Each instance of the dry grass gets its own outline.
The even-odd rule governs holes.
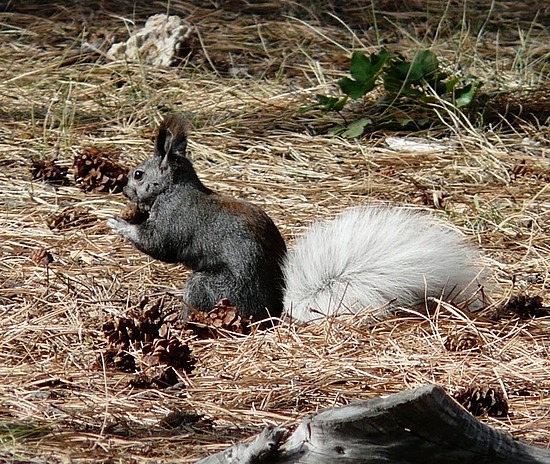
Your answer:
[[[204,2],[157,2],[157,9],[118,2],[87,10],[59,2],[47,8],[28,3],[0,16],[0,241],[0,461],[9,462],[190,462],[258,432],[266,423],[292,427],[305,414],[334,405],[435,382],[453,393],[473,383],[501,386],[510,402],[509,418],[484,420],[543,447],[550,447],[550,349],[548,317],[531,320],[472,318],[444,304],[429,318],[414,314],[368,327],[359,316],[302,328],[284,324],[272,330],[247,337],[231,336],[216,340],[189,340],[198,365],[192,374],[182,379],[184,387],[172,390],[136,389],[127,385],[132,375],[103,369],[101,358],[105,345],[101,326],[112,315],[125,315],[146,294],[178,291],[186,273],[181,267],[155,262],[108,232],[103,222],[125,203],[120,195],[88,194],[73,185],[57,188],[29,180],[30,159],[58,157],[60,165],[71,166],[73,156],[89,145],[120,156],[121,161],[130,166],[150,152],[153,129],[167,108],[187,111],[193,128],[190,149],[203,180],[220,191],[249,199],[263,206],[276,221],[289,241],[314,219],[365,201],[414,204],[436,210],[482,247],[491,275],[491,296],[498,302],[518,293],[548,297],[550,273],[550,135],[547,119],[525,117],[507,119],[489,127],[470,126],[464,121],[450,122],[448,128],[414,134],[445,141],[449,149],[430,153],[397,153],[384,143],[384,132],[349,141],[322,134],[333,120],[298,112],[315,93],[328,92],[332,83],[346,72],[350,49],[360,45],[371,51],[381,39],[403,52],[430,44],[438,55],[457,60],[485,80],[489,88],[504,90],[537,88],[548,99],[548,7],[542,3],[537,17],[529,1],[510,10],[508,2],[479,2],[474,12],[442,8],[443,2],[432,2],[428,20],[422,3],[398,12],[394,2],[380,2],[375,26],[371,7],[359,9],[360,2],[330,3],[305,10],[291,2],[228,2],[225,10],[201,6]],[[80,55],[81,43],[127,34],[123,17],[141,24],[148,15],[170,9],[198,26],[201,40],[196,55],[177,68],[155,69],[144,65],[109,62],[94,54]],[[89,222],[61,231],[48,229],[46,218],[65,207],[82,207]],[[478,349],[450,353],[443,345],[449,334],[471,332],[481,341]],[[162,426],[162,419],[176,409],[204,417],[171,429]],[[34,250],[49,250],[55,260],[48,265],[33,262]],[[361,17],[372,23],[367,32],[349,28],[361,23]],[[179,299],[168,296],[168,306],[179,307]]]

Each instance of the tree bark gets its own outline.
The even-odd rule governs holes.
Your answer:
[[[357,402],[344,406],[326,410],[305,419],[282,445],[283,429],[267,428],[249,444],[238,444],[225,451],[202,460],[197,464],[237,463],[302,464],[330,464],[334,463],[357,464],[443,464],[550,464],[550,451],[524,444],[514,439],[508,434],[480,422],[446,394],[441,387],[430,385],[380,398]]]

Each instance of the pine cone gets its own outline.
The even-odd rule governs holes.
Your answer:
[[[144,343],[151,343],[159,337],[159,331],[164,322],[162,311],[163,300],[162,299],[154,301],[151,305],[149,299],[146,295],[140,302],[141,313],[133,316],[135,321],[136,327],[140,335],[139,340]]]
[[[160,420],[159,425],[163,428],[172,429],[177,428],[183,425],[189,425],[197,423],[203,419],[202,415],[187,411],[179,409],[174,409],[167,414],[164,418]]]
[[[228,299],[223,299],[215,305],[213,309],[206,313],[192,309],[189,310],[188,326],[192,329],[195,334],[201,338],[216,338],[219,334],[221,330],[229,331],[241,334],[249,334],[251,320],[247,318],[243,318],[236,307],[232,306]]]
[[[517,179],[522,177],[526,177],[534,179],[539,181],[550,182],[550,172],[546,169],[527,164],[526,160],[522,160],[513,166],[509,169],[512,179]]]
[[[156,366],[160,365],[171,366],[177,369],[181,369],[187,372],[191,372],[194,367],[194,361],[191,356],[191,351],[188,345],[183,343],[175,337],[168,338],[170,339],[162,338],[155,339],[151,345],[147,345],[143,347],[142,351],[145,356],[146,361],[149,366]]]
[[[174,318],[174,314],[170,314],[164,315],[162,311],[163,302],[162,298],[151,303],[148,297],[146,296],[141,299],[139,306],[142,312],[136,313],[132,312],[128,317],[116,317],[104,324],[103,331],[107,339],[109,346],[124,349],[131,347],[135,349],[140,349],[143,344],[151,344],[155,339],[159,338],[159,331],[162,331],[165,337],[169,331],[170,323]]]
[[[66,167],[59,166],[55,163],[56,159],[51,159],[46,161],[32,160],[30,170],[31,176],[33,180],[42,180],[54,185],[66,185],[70,182],[67,176],[68,168]]]
[[[233,307],[228,299],[223,299],[218,303],[216,304],[212,310],[208,312],[208,317],[211,326],[217,328],[243,334],[251,332],[249,325],[251,321],[249,319],[241,317],[238,310],[234,305]]]
[[[172,325],[178,318],[178,314],[174,312],[166,314],[163,313],[164,298],[151,301],[146,295],[139,303],[140,311],[133,313],[128,317],[116,317],[104,324],[103,331],[107,339],[108,348],[105,353],[105,358],[109,367],[113,367],[126,372],[135,372],[137,364],[146,371],[132,382],[133,386],[141,388],[156,385],[163,388],[167,386],[173,385],[179,381],[177,370],[191,372],[195,362],[191,355],[189,346],[170,334]],[[144,362],[137,362],[134,356],[127,353],[131,350],[142,353]]]
[[[82,189],[88,191],[117,193],[122,191],[127,182],[127,170],[116,163],[108,159],[107,155],[102,153],[97,148],[93,147],[84,150],[80,155],[75,156],[74,161],[74,173],[75,179],[80,185]]]
[[[174,368],[169,366],[154,366],[136,375],[129,383],[132,387],[141,389],[150,388],[155,386],[158,388],[167,388],[173,386],[179,382],[180,378]]]
[[[494,417],[503,417],[507,416],[509,408],[508,403],[503,393],[500,389],[487,386],[471,386],[464,391],[455,395],[455,400],[461,404],[466,409],[475,416],[479,416],[486,415]]]
[[[543,306],[543,297],[539,296],[529,297],[525,295],[518,295],[511,298],[498,312],[498,316],[501,317],[506,314],[514,314],[518,316],[522,319],[528,319],[536,317],[542,317],[549,316],[550,314],[549,308]]]
[[[133,319],[119,317],[109,321],[103,325],[103,331],[108,343],[109,349],[128,350],[138,338],[139,334]]]
[[[120,213],[120,217],[128,222],[132,224],[140,224],[145,221],[148,217],[148,212],[141,210],[138,205],[130,203],[123,208]]]
[[[87,209],[79,207],[67,207],[58,212],[52,214],[46,219],[46,223],[50,229],[65,230],[73,228],[78,228],[97,223],[97,219],[89,214]]]
[[[136,372],[137,369],[135,357],[131,354],[126,351],[119,349],[112,348],[105,351],[104,360],[106,367],[115,369],[124,372]]]
[[[129,385],[134,388],[143,389],[150,388],[152,385],[152,381],[150,377],[145,373],[143,372],[139,372],[131,381],[130,379]]]
[[[449,351],[455,352],[474,349],[479,347],[480,341],[477,335],[472,333],[466,332],[454,332],[449,334],[445,343],[445,348]]]
[[[38,265],[42,265],[47,266],[54,261],[54,259],[51,253],[45,249],[41,248],[39,249],[34,250],[31,254],[31,258],[33,262],[34,262]]]

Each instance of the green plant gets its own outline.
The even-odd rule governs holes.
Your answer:
[[[441,70],[439,61],[436,55],[430,50],[425,50],[418,53],[410,63],[400,56],[390,62],[384,73],[384,88],[388,94],[398,97],[405,97],[416,98],[425,103],[437,101],[437,97],[443,98],[458,108],[465,107],[472,103],[478,83],[477,79],[466,84],[464,77],[460,76],[451,77],[448,73]]]
[[[339,87],[345,94],[351,98],[356,99],[360,98],[374,89],[377,80],[385,65],[389,64],[395,58],[394,54],[384,49],[383,48],[379,54],[371,54],[369,58],[363,52],[354,52],[351,59],[350,68],[351,78],[347,77],[342,78],[338,83]]]
[[[356,137],[361,135],[367,126],[379,125],[395,124],[403,126],[413,123],[416,127],[435,121],[435,112],[430,116],[425,113],[430,113],[430,105],[437,104],[439,100],[444,100],[458,110],[470,106],[475,100],[476,92],[481,82],[475,78],[469,79],[461,75],[453,76],[442,70],[437,56],[431,50],[424,50],[416,54],[412,60],[408,61],[401,55],[383,49],[378,53],[374,53],[368,56],[361,52],[353,52],[350,64],[350,77],[344,77],[338,81],[338,87],[344,95],[340,97],[321,95],[317,95],[317,103],[300,111],[305,112],[314,109],[320,110],[325,113],[336,112],[340,114],[349,101],[359,99],[376,89],[378,83],[382,83],[383,95],[370,106],[369,112],[350,122],[343,116],[346,125],[338,125],[331,131],[347,137]]]
[[[340,112],[345,106],[350,98],[357,99],[362,97],[374,89],[377,80],[385,64],[390,61],[394,54],[383,49],[377,54],[372,54],[368,58],[363,52],[354,52],[351,57],[350,70],[351,77],[344,77],[338,82],[338,86],[345,95],[341,97],[328,96],[320,94],[316,96],[317,100],[317,104],[307,107],[301,109],[302,114],[313,109],[319,109],[325,112],[333,111]]]

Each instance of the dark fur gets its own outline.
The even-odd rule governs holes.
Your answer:
[[[160,126],[155,144],[155,154],[132,171],[123,193],[143,210],[148,212],[148,218],[140,224],[130,224],[120,218],[110,219],[109,224],[114,231],[131,240],[138,249],[161,261],[182,263],[194,271],[185,286],[184,299],[188,305],[203,311],[210,310],[221,298],[226,298],[244,314],[258,320],[269,316],[278,317],[282,313],[283,283],[281,264],[286,251],[285,243],[274,223],[265,212],[250,203],[216,194],[202,184],[189,160],[185,156],[187,142],[183,117],[176,114],[168,114]]]

